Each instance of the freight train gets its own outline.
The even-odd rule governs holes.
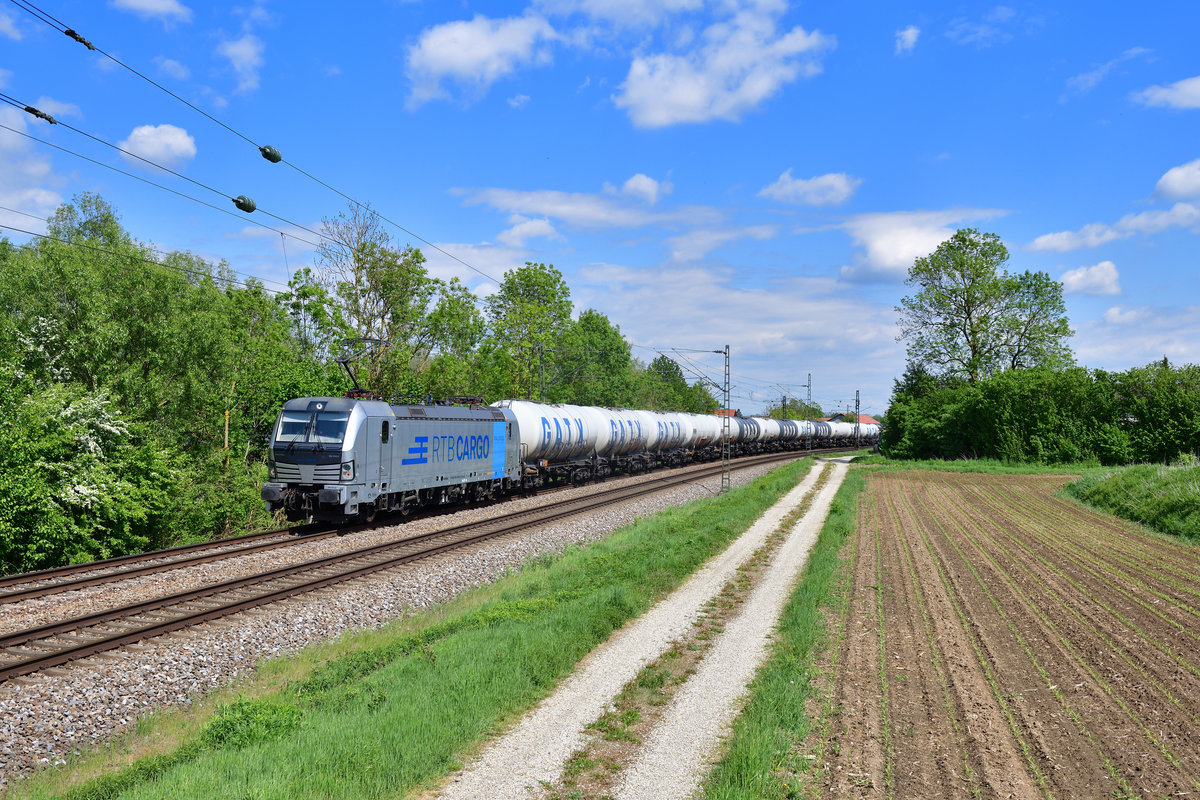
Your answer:
[[[726,419],[732,456],[815,447],[876,443],[879,425],[695,414],[551,404],[507,399],[490,405],[397,405],[360,397],[305,397],[287,401],[277,420],[271,444],[270,479],[260,491],[269,511],[283,510],[289,520],[370,521],[380,512],[408,512],[427,506],[488,501],[516,492],[562,483],[580,483],[609,476],[635,474],[659,467],[720,459]]]

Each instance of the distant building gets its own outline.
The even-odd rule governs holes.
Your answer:
[[[741,417],[742,415],[739,409],[718,409],[713,412],[717,416],[736,417]]]
[[[847,422],[852,420],[854,416],[853,414],[838,413],[828,418],[824,418],[818,421],[839,422]],[[864,424],[881,424],[877,419],[865,414],[859,414],[857,421]]]

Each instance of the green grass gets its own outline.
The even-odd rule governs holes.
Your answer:
[[[708,778],[703,795],[710,800],[731,800],[735,798],[789,798],[803,795],[806,776],[814,766],[804,747],[805,739],[818,721],[809,718],[805,707],[816,700],[818,671],[816,659],[826,644],[824,609],[834,597],[841,563],[839,550],[855,530],[857,497],[867,484],[862,472],[852,469],[837,492],[828,517],[799,582],[780,620],[775,649],[750,686],[750,699],[734,727],[727,753]]]
[[[854,458],[852,464],[882,468],[911,469],[968,473],[999,474],[1079,474],[1097,467],[1095,463],[1063,464],[1045,465],[1047,464],[1002,461],[995,459],[969,459],[950,461],[933,459],[927,460],[909,460],[891,459],[878,453]]]
[[[236,690],[198,716],[204,725],[178,734],[170,747],[73,786],[68,772],[51,772],[17,784],[13,794],[30,797],[113,798],[393,798],[433,785],[491,735],[539,701],[610,633],[641,613],[729,543],[798,482],[813,463],[808,459],[782,468],[724,496],[707,499],[643,520],[585,548],[572,548],[560,557],[538,559],[519,572],[440,609],[378,631],[354,635],[350,647],[327,646],[267,666],[258,681]],[[181,729],[177,713],[166,715],[161,727]],[[141,726],[144,740],[156,737],[156,724]]]
[[[1091,470],[1065,488],[1066,494],[1094,508],[1140,523],[1160,532],[1192,539],[1200,539],[1200,466],[1193,457],[1171,466],[1145,465]]]

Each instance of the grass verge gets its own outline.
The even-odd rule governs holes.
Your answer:
[[[305,654],[269,666],[257,681],[234,690],[193,717],[207,720],[197,729],[176,735],[171,745],[80,783],[69,771],[48,772],[12,787],[20,797],[120,798],[279,798],[312,797],[367,798],[397,797],[429,786],[453,769],[487,738],[541,699],[611,632],[640,614],[748,528],[758,516],[794,486],[813,463],[807,459],[775,471],[724,496],[703,500],[635,523],[594,544],[532,563],[519,573],[465,595],[447,607],[374,632],[356,634],[348,648],[318,648],[325,658]],[[144,740],[153,740],[180,715],[167,713],[139,733]]]
[[[1065,488],[1064,493],[1094,508],[1140,523],[1160,532],[1192,539],[1200,539],[1200,464],[1193,458],[1171,466],[1145,465],[1091,470]]]
[[[907,460],[891,459],[878,453],[854,458],[852,462],[856,465],[884,468],[907,469],[990,474],[1081,474],[1088,470],[1096,469],[1096,463],[1061,464],[1045,464],[1002,461],[994,459],[968,459],[952,461],[938,460]]]
[[[843,602],[847,584],[839,579],[843,562],[839,551],[855,530],[857,499],[867,483],[861,471],[851,470],[836,494],[827,519],[798,584],[781,617],[773,652],[750,685],[750,698],[740,718],[735,722],[727,751],[706,782],[703,795],[710,800],[731,800],[735,798],[790,798],[818,792],[811,788],[815,758],[805,748],[806,737],[821,722],[810,718],[805,709],[820,704],[820,669],[815,660],[826,649],[825,618],[827,607]]]

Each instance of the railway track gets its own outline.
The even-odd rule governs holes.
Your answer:
[[[716,464],[692,472],[669,474],[580,498],[574,498],[500,518],[447,528],[392,542],[380,544],[100,612],[0,635],[0,682],[28,674],[260,606],[395,567],[467,545],[555,521],[612,503],[628,500],[721,473],[722,465]],[[741,458],[735,467],[742,468],[803,457],[807,451]],[[129,576],[119,573],[109,580],[119,580]]]

